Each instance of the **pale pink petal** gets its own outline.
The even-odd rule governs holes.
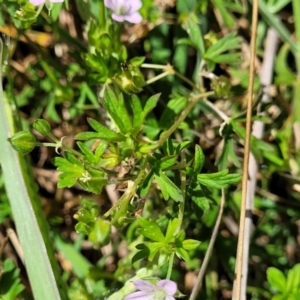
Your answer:
[[[45,0],[29,0],[30,3],[36,6],[40,5],[45,3]]]
[[[130,15],[126,15],[125,14],[124,19],[127,21],[131,23],[132,23],[136,24],[141,22],[142,20],[142,16],[137,12],[136,12]]]
[[[176,300],[174,297],[167,295],[166,296],[165,300]]]
[[[159,286],[157,287],[162,287],[167,293],[168,295],[172,296],[176,293],[177,289],[177,287],[176,283],[170,280],[166,279],[164,280],[160,280],[157,285]]]
[[[104,0],[104,5],[108,8],[112,10],[114,10],[115,6],[113,2],[111,1],[113,0]]]
[[[130,14],[135,12],[139,10],[142,6],[142,2],[139,0],[131,0],[132,1],[128,0],[130,1],[126,1],[129,2],[126,6],[128,6],[130,8],[128,13],[130,13]]]
[[[143,291],[138,291],[140,292],[135,292],[126,296],[124,299],[125,300],[153,300],[153,295],[152,295],[147,292]]]
[[[115,21],[120,22],[124,22],[125,20],[124,16],[119,15],[115,13],[112,13],[112,17]]]
[[[157,287],[149,282],[142,280],[136,280],[132,283],[135,285],[136,289],[140,290],[144,292],[149,292],[147,293],[154,291],[158,290],[157,289]]]

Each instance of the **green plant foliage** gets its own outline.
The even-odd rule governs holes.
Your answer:
[[[250,234],[245,233],[245,244],[249,244],[247,284],[243,298],[253,300],[284,299],[300,299],[297,253],[298,248],[300,152],[299,132],[300,56],[300,2],[296,0],[260,0],[256,44],[253,103],[251,110],[247,112],[250,73],[249,68],[253,26],[252,10],[254,1],[230,0],[176,0],[86,1],[82,0],[55,2],[47,0],[35,6],[34,0],[2,0],[0,12],[0,48],[3,94],[0,89],[0,173],[0,255],[3,261],[0,274],[0,299],[26,299],[31,296],[43,299],[100,299],[119,300],[134,292],[140,292],[141,282],[135,285],[135,280],[153,284],[151,298],[157,290],[163,294],[168,289],[168,279],[177,283],[177,291],[168,298],[213,299],[231,299],[235,279],[237,234],[244,186],[239,181],[248,179],[247,198],[254,196],[254,206],[246,205],[247,225],[252,221]],[[24,254],[24,272],[19,272],[7,257],[19,261],[13,244],[8,242],[5,235],[9,227],[15,228]],[[246,120],[251,113],[253,127],[250,142],[251,157],[248,174],[243,174],[246,139]],[[195,298],[190,295],[195,274],[203,274],[201,286]],[[29,282],[24,289],[20,282]]]
[[[272,287],[273,287],[281,294],[278,294],[272,297],[272,299],[297,299],[300,295],[300,264],[296,264],[292,269],[290,269],[286,277],[283,272],[282,272],[276,268],[272,267],[268,268],[267,272],[267,276],[268,280]]]
[[[19,277],[20,271],[15,267],[14,262],[10,259],[6,259],[6,260],[2,262],[1,266],[2,272],[1,270],[0,283],[0,295],[1,299],[6,300],[13,300],[17,298],[24,289],[24,285],[21,282]]]

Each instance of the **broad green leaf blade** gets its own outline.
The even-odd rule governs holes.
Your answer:
[[[267,271],[267,278],[269,283],[279,291],[283,293],[285,293],[287,290],[287,281],[285,276],[282,271],[281,271],[274,267],[270,267]]]
[[[149,249],[150,253],[148,257],[149,261],[153,261],[154,257],[155,259],[156,254],[160,252],[163,248],[164,244],[161,242],[154,242],[152,243],[147,243],[146,245]]]
[[[126,138],[121,134],[111,130],[101,124],[95,120],[91,118],[88,118],[88,121],[91,126],[98,134],[98,138],[109,141],[115,141],[117,142],[124,141]],[[81,135],[81,136],[85,133],[81,133],[74,137],[78,139],[78,136]]]
[[[144,121],[149,112],[154,109],[159,99],[160,95],[161,94],[156,94],[152,96],[151,96],[147,101],[144,107],[143,112],[143,116],[142,120]]]
[[[195,149],[194,168],[193,166],[195,175],[196,174],[199,174],[201,171],[203,167],[205,161],[205,157],[201,148],[199,145],[197,145],[196,144]]]
[[[204,56],[205,59],[209,59],[214,61],[217,62],[218,58],[223,53],[227,51],[240,48],[240,44],[241,40],[240,37],[237,37],[235,32],[230,34],[220,39],[207,50]]]
[[[118,142],[124,141],[127,139],[122,135],[120,134],[110,130],[104,127],[107,130],[100,132],[102,133],[90,132],[84,132],[80,133],[75,136],[75,139],[80,140],[100,139],[107,140],[105,141]]]
[[[294,82],[296,81],[296,76],[291,70],[288,64],[288,56],[290,52],[290,48],[289,44],[284,44],[280,49],[275,61],[275,70],[276,74],[275,81],[276,84],[283,84],[290,85]]]
[[[201,242],[196,240],[190,239],[186,240],[185,239],[182,243],[184,249],[187,250],[194,250],[199,247],[199,246],[201,243]]]
[[[150,254],[150,252],[149,248],[145,248],[147,249],[144,249],[138,252],[133,256],[132,260],[132,264],[139,260],[146,258],[148,258]]]
[[[174,165],[177,161],[177,155],[172,155],[164,157],[160,160],[159,164],[159,168],[163,170],[168,168]]]
[[[171,220],[168,225],[166,234],[165,239],[165,243],[170,243],[174,238],[174,234],[178,227],[180,223],[179,219],[178,218],[174,218],[176,219]]]
[[[197,22],[197,18],[195,14],[191,13],[187,18],[187,32],[190,38],[194,45],[200,53],[202,58],[205,52],[205,45],[202,33],[200,27],[200,26]]]
[[[190,259],[188,252],[183,248],[176,248],[176,255],[180,258],[181,258],[186,261],[189,261]]]
[[[141,197],[145,197],[148,193],[154,178],[154,173],[152,169],[147,175],[145,179],[143,181],[140,187],[140,193]]]
[[[106,87],[105,92],[104,98],[101,99],[101,102],[103,105],[107,110],[113,119],[120,130],[122,134],[125,134],[132,130],[132,123],[125,105],[123,95],[121,94],[117,97],[113,91],[110,87]]]
[[[141,218],[138,219],[139,224],[142,228],[140,231],[141,234],[146,237],[154,241],[161,242],[165,241],[164,240],[164,236],[160,228],[157,224],[157,223],[153,221],[149,221],[141,217]]]
[[[237,167],[240,167],[240,163],[238,159],[234,150],[234,140],[230,137],[225,136],[224,141],[224,143],[221,155],[218,158],[216,162],[216,163],[221,170],[226,169],[228,166],[228,161],[230,161],[231,160],[233,164]]]
[[[139,127],[142,125],[143,121],[143,110],[141,102],[139,98],[135,95],[133,95],[131,99],[131,103],[130,103],[132,108],[133,114],[133,126],[134,128]]]
[[[7,138],[12,136],[16,132],[13,120],[13,114],[10,107],[4,98],[1,84],[0,89],[0,157],[3,175],[6,189],[10,202],[18,235],[23,252],[26,265],[26,269],[33,293],[35,299],[51,300],[56,299],[66,299],[66,294],[63,289],[59,289],[60,282],[58,268],[56,264],[52,248],[52,244],[49,239],[48,232],[48,228],[40,205],[41,201],[37,196],[37,193],[32,184],[34,180],[30,168],[26,159],[13,150]]]
[[[286,292],[290,293],[295,292],[300,290],[300,264],[296,264],[291,270],[290,269],[287,276],[286,287]]]
[[[76,276],[77,276],[82,279],[85,279],[87,275],[89,270],[92,266],[90,262],[72,245],[66,242],[62,239],[61,239],[59,235],[55,235],[54,242],[55,246],[58,250],[60,252],[64,255],[65,259],[71,263],[72,269]]]
[[[239,174],[222,174],[224,170],[219,172],[210,174],[199,174],[197,177],[198,182],[202,185],[206,186],[210,188],[215,188],[217,189],[226,188],[231,184],[238,183],[241,179],[241,175]]]
[[[164,174],[160,169],[158,176],[156,173],[155,178],[156,180],[161,189],[164,199],[167,200],[171,197],[174,200],[179,202],[183,200],[181,190]]]

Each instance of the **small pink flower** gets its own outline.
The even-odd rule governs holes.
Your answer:
[[[30,3],[36,6],[38,6],[46,3],[47,4],[61,2],[65,1],[63,0],[29,0]]]
[[[127,21],[131,23],[139,23],[142,21],[142,17],[138,11],[142,6],[142,4],[141,0],[104,0],[104,2],[105,6],[113,11],[112,16],[113,19],[118,22],[122,22]]]
[[[158,285],[154,285],[149,282],[142,280],[137,280],[133,282],[135,286],[139,291],[130,294],[125,297],[124,300],[175,300],[175,298],[173,297],[177,290],[177,286],[175,282],[165,279],[167,280],[161,280],[156,284]]]

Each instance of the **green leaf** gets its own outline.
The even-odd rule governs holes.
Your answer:
[[[171,155],[173,156],[168,156],[164,157],[160,160],[158,164],[160,169],[162,169],[163,170],[168,168],[174,165],[177,161],[177,155]]]
[[[216,163],[219,167],[219,169],[226,169],[228,166],[228,162],[230,158],[231,160],[236,167],[240,167],[240,163],[235,153],[234,148],[234,142],[233,138],[225,136],[224,140],[224,144],[223,146],[221,155],[218,158],[216,162]]]
[[[182,243],[184,249],[187,250],[194,250],[199,247],[199,246],[201,243],[201,242],[196,240],[190,239],[186,240],[185,239]]]
[[[90,149],[90,148],[83,143],[81,142],[77,142],[77,144],[80,149],[84,155],[84,158],[87,162],[92,163],[95,161],[95,157],[93,152]]]
[[[281,271],[274,267],[271,267],[267,269],[267,278],[269,283],[279,291],[283,293],[285,293],[287,290],[287,281],[285,276],[282,271]]]
[[[76,184],[77,179],[76,177],[72,177],[72,175],[67,173],[63,173],[59,175],[58,178],[59,179],[57,185],[58,188],[69,188]]]
[[[263,18],[269,26],[274,28],[279,35],[281,40],[282,40],[290,45],[294,53],[298,53],[299,50],[295,41],[292,39],[289,31],[278,17],[277,15],[276,15],[270,10],[268,5],[267,5],[265,0],[260,0],[259,3],[260,14],[261,14]],[[252,4],[252,0],[250,1]]]
[[[150,253],[148,257],[149,261],[153,261],[153,260],[157,253],[163,250],[164,246],[165,245],[161,242],[155,242],[151,243],[146,243],[146,244],[149,249]]]
[[[159,171],[159,175],[155,174],[155,178],[157,182],[161,189],[164,199],[167,200],[171,197],[174,200],[179,202],[183,200],[181,190],[164,174],[160,169]]]
[[[119,133],[113,131],[107,128],[95,120],[91,118],[88,118],[88,122],[91,126],[98,134],[99,137],[97,138],[103,139],[108,141],[112,141],[119,142],[123,141],[127,138],[126,137]],[[75,137],[76,139],[78,135],[81,135],[79,134]],[[85,133],[80,133],[83,134]]]
[[[161,94],[159,93],[160,94],[156,94],[150,97],[147,101],[144,107],[143,112],[143,121],[145,118],[149,113],[151,111],[156,107],[158,101]]]
[[[177,252],[175,252],[178,257],[181,258],[186,261],[189,261],[190,259],[188,252],[185,249],[181,248],[177,248],[176,246],[175,251]]]
[[[293,83],[296,79],[296,75],[292,72],[288,64],[288,56],[290,52],[290,48],[289,44],[285,43],[280,49],[275,61],[275,70],[276,74],[275,81],[276,84],[284,84],[289,85]]]
[[[20,279],[20,270],[16,268],[15,264],[14,263],[11,259],[5,259],[1,267],[2,267],[0,279],[0,287],[1,285],[0,294],[0,298],[4,300],[13,300],[18,298],[17,296],[24,290],[24,286],[21,284]]]
[[[100,243],[101,245],[102,246],[107,245],[110,241],[109,236],[110,238],[111,226],[110,222],[107,221],[102,219],[99,219],[95,222],[93,230],[89,233],[88,237],[91,242],[96,243]]]
[[[228,170],[226,169],[219,172],[208,174],[201,174],[197,175],[197,179],[200,184],[208,187],[213,188],[219,189],[226,188],[231,184],[239,182],[241,179],[241,175],[239,174],[228,174]]]
[[[57,233],[54,237],[54,244],[56,249],[65,257],[68,262],[69,260],[71,267],[72,265],[72,272],[74,272],[75,276],[76,276],[81,279],[86,279],[87,273],[88,275],[89,270],[92,266],[92,264],[77,250],[73,244],[66,243]]]
[[[183,142],[182,142],[178,145],[177,146],[175,150],[175,153],[178,154],[184,149],[190,145],[192,143],[189,141],[185,141]]]
[[[141,197],[145,197],[148,193],[152,183],[154,179],[154,172],[152,169],[147,175],[145,179],[143,181],[140,187],[140,195]]]
[[[102,190],[102,189],[108,182],[106,175],[102,170],[90,169],[84,172],[78,179],[78,183],[87,191],[91,192],[95,194],[100,194]]]
[[[192,206],[195,210],[195,212],[198,216],[201,215],[202,215],[203,211],[208,210],[210,207],[210,202],[208,198],[204,196],[200,197],[192,197]],[[200,208],[200,212],[199,210]]]
[[[195,151],[194,168],[194,172],[195,174],[199,174],[201,171],[203,167],[205,161],[205,157],[201,148],[199,145],[196,145],[195,147]]]
[[[300,291],[300,264],[296,264],[291,270],[289,270],[287,277],[286,287],[286,291],[289,293],[293,292]]]
[[[176,95],[175,97],[168,101],[167,105],[162,114],[160,118],[159,123],[162,128],[169,128],[174,122],[174,118],[179,115],[182,110],[186,107],[187,103],[187,98],[182,96],[178,96]]]
[[[169,137],[164,143],[162,146],[163,152],[167,155],[172,155],[176,154],[174,152],[174,146],[172,141]]]
[[[147,57],[135,57],[131,59],[130,58],[129,64],[131,65],[138,66],[142,65],[146,58]]]
[[[198,25],[196,14],[192,13],[187,17],[187,32],[190,38],[194,45],[200,53],[202,58],[205,52],[205,46],[203,36],[200,27],[199,23]]]
[[[141,217],[138,220],[139,225],[143,228],[140,231],[141,234],[146,237],[154,241],[163,242],[164,240],[164,235],[161,230],[157,223],[153,221],[149,221]]]
[[[174,218],[173,220],[170,220],[168,225],[164,241],[166,243],[170,243],[174,238],[174,234],[178,227],[180,223],[180,222],[178,218]]]
[[[211,60],[215,62],[222,62],[221,58],[221,54],[227,51],[235,49],[240,48],[241,42],[241,41],[240,37],[236,36],[236,35],[235,31],[217,41],[216,43],[209,47],[204,56],[205,59],[207,59]],[[228,57],[227,55],[223,58]]]
[[[143,121],[143,110],[142,105],[140,100],[136,95],[132,95],[130,104],[131,104],[132,109],[133,113],[133,127],[139,127],[142,125]]]
[[[122,134],[125,134],[131,131],[132,127],[132,123],[125,105],[123,95],[121,94],[117,97],[113,91],[110,87],[106,87],[105,92],[104,98],[101,98],[101,102],[103,105],[107,110],[120,130]]]
[[[148,247],[144,247],[146,248],[142,250],[137,252],[133,257],[132,260],[132,264],[139,260],[146,258],[148,258],[150,254],[150,251]]]
[[[271,145],[263,141],[258,139],[252,135],[251,134],[250,143],[251,151],[256,157],[256,158],[260,159],[262,154],[266,159],[267,159],[275,163],[281,167],[284,163],[282,159],[281,159],[276,155],[275,148]],[[230,123],[232,126],[234,130],[239,137],[244,140],[246,135],[245,128],[244,128],[238,124],[238,123],[231,119]]]
[[[76,177],[80,177],[83,172],[84,172],[84,168],[79,160],[73,155],[67,152],[64,155],[64,157],[55,157],[53,160],[54,165],[56,166],[58,171],[69,173],[73,174],[75,178]]]

